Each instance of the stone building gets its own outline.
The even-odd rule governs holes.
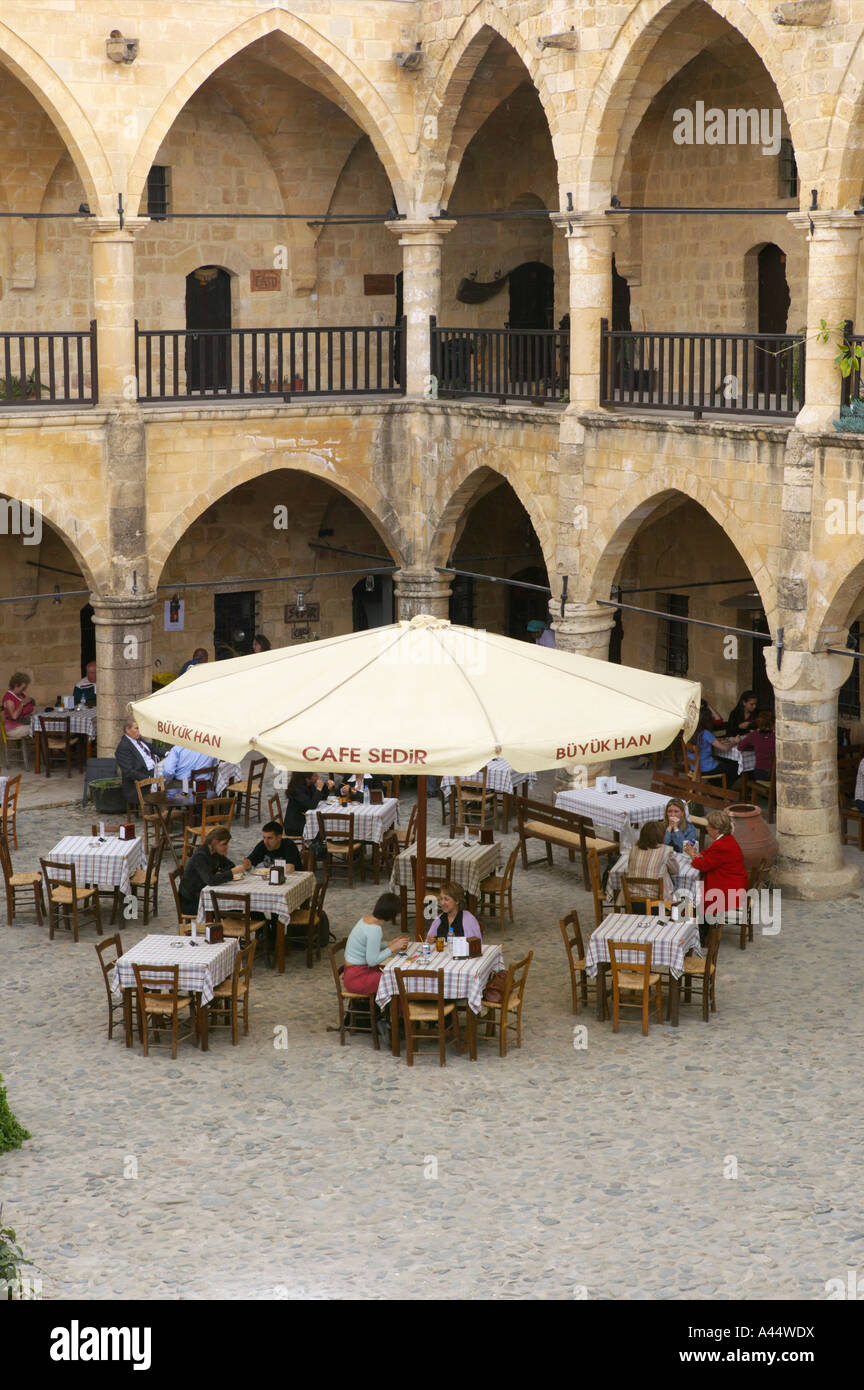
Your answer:
[[[836,724],[862,734],[857,663],[840,654],[864,610],[860,435],[835,431],[844,385],[836,360],[847,322],[864,325],[859,208],[864,187],[864,0],[601,0],[318,0],[126,1],[113,36],[98,0],[5,0],[0,21],[0,485],[4,496],[0,646],[8,670],[32,666],[37,699],[70,687],[92,645],[99,663],[101,752],[112,750],[127,699],[149,689],[154,670],[174,671],[196,645],[243,651],[259,629],[277,646],[425,610],[517,635],[547,606],[562,646],[663,670],[687,671],[723,711],[751,684],[778,714],[780,880],[790,893],[818,899],[848,892],[858,876],[842,862],[837,813]],[[510,587],[441,572],[447,568],[539,586]],[[737,633],[674,621],[684,616],[714,622],[721,613]],[[171,629],[166,604],[183,599],[183,631]],[[605,607],[612,590],[647,614]]]

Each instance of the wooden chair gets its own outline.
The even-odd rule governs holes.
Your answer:
[[[160,870],[165,846],[162,840],[149,850],[146,866],[135,871],[130,878],[131,889],[137,903],[140,890],[142,894],[143,908],[143,925],[148,926],[152,902],[152,916],[158,916],[158,891]]]
[[[515,868],[519,852],[518,842],[511,852],[502,875],[490,875],[480,883],[480,916],[498,921],[503,929],[505,925],[505,913],[512,925],[515,921],[513,908],[512,887]]]
[[[451,858],[433,857],[426,860],[426,872],[424,882],[419,886],[417,882],[417,861],[415,857],[410,860],[413,885],[413,895],[409,896],[408,906],[416,905],[416,895],[418,891],[423,899],[430,893],[435,894],[445,882],[450,881],[452,876],[452,862]]]
[[[401,853],[416,841],[416,826],[418,810],[416,804],[412,807],[407,827],[404,829],[395,828],[395,832]]]
[[[500,1002],[483,1000],[483,1011],[493,1011],[487,1020],[486,1037],[495,1036],[495,1029],[488,1026],[497,1020],[497,1029],[499,1040],[499,1056],[504,1057],[507,1052],[507,1034],[509,1029],[516,1032],[516,1045],[521,1048],[521,1024],[525,985],[533,956],[532,950],[525,958],[509,966],[507,972]]]
[[[94,944],[100,963],[108,1001],[108,1039],[112,1040],[113,1034],[114,1014],[119,1013],[123,1018],[123,1002],[122,995],[115,995],[111,988],[111,975],[118,959],[123,955],[122,937],[118,933]]]
[[[239,948],[236,954],[232,976],[216,986],[209,1008],[209,1027],[230,1027],[232,1032],[232,1045],[237,1046],[239,1039],[239,1019],[241,1004],[243,1013],[243,1033],[248,1036],[249,1029],[248,1022],[251,975],[257,943],[253,940],[249,945]]]
[[[263,784],[267,766],[267,757],[251,760],[248,775],[245,779],[229,784],[228,791],[236,797],[240,808],[244,813],[244,827],[248,828],[253,799],[256,803],[256,819],[260,824],[261,818],[261,802],[263,791]]]
[[[455,830],[451,825],[451,835],[463,833],[466,827],[470,825],[482,827],[486,826],[488,813],[490,824],[494,824],[496,801],[496,792],[487,790],[487,781],[488,769],[484,767],[480,781],[473,781],[455,778]]]
[[[701,765],[700,752],[697,744],[684,742],[683,735],[678,736],[682,739],[684,766],[686,774],[691,780],[701,783],[714,783],[726,790],[726,774],[721,772],[702,772]]]
[[[21,782],[21,773],[8,778],[4,790],[2,808],[2,833],[12,843],[12,847],[17,851],[18,847],[17,830],[17,805]]]
[[[266,918],[251,915],[251,894],[226,891],[214,888],[211,892],[212,909],[208,909],[207,919],[222,925],[224,935],[237,938],[239,947],[246,945],[267,926]],[[264,938],[268,965],[271,964],[266,932]]]
[[[164,823],[161,813],[152,807],[147,805],[144,799],[145,794],[150,792],[154,784],[158,791],[165,792],[165,777],[152,777],[136,780],[135,785],[138,805],[144,828],[145,853],[149,853],[149,838],[151,829],[156,840],[162,837]],[[167,813],[169,819],[178,808],[173,808]]]
[[[739,928],[739,948],[744,951],[748,940],[752,942],[754,938],[753,927],[753,910],[751,893],[758,893],[764,882],[769,866],[767,859],[763,859],[748,872],[747,896],[745,908],[739,911],[737,924]]]
[[[5,727],[5,720],[0,717],[0,747],[2,747],[2,762],[4,767],[8,768],[12,766],[10,755],[13,749],[20,753],[21,765],[23,770],[29,771],[29,761],[27,744],[34,735],[28,734],[23,737],[12,739],[8,738]]]
[[[14,871],[7,837],[4,832],[0,837],[0,858],[5,886],[7,907],[7,925],[14,921],[17,903],[16,894],[23,892],[28,894],[32,890],[34,897],[37,922],[41,927],[43,920],[44,899],[42,884],[42,873],[33,871]]]
[[[693,984],[697,984],[702,1000],[702,1018],[704,1022],[709,1022],[709,1012],[716,1012],[716,1003],[715,992],[718,954],[724,928],[719,924],[710,927],[708,931],[707,947],[705,958],[690,954],[684,957],[683,992],[684,1003],[690,1003]]]
[[[329,873],[337,864],[346,869],[349,888],[353,886],[355,862],[359,868],[361,880],[365,882],[365,843],[354,836],[354,812],[336,813],[317,811],[319,834],[325,846],[325,861]]]
[[[460,1046],[458,1015],[454,1001],[446,1001],[444,995],[444,970],[417,972],[398,968],[394,970],[399,993],[400,1011],[405,1033],[407,1066],[413,1066],[415,1051],[420,1052],[419,1041],[431,1040],[437,1042],[440,1067],[446,1066],[446,1045],[451,1040]],[[435,992],[411,990],[413,980],[435,981]],[[429,1032],[420,1032],[427,1025],[435,1025]]]
[[[354,993],[346,990],[343,983],[344,969],[344,952],[347,942],[347,936],[329,947],[328,954],[336,988],[339,1017],[340,1046],[345,1046],[346,1025],[349,1032],[370,1032],[375,1050],[380,1050],[380,1041],[378,1032],[374,996]]]
[[[172,1059],[176,1059],[178,1042],[191,1038],[197,1043],[198,1029],[197,1012],[193,994],[179,994],[179,964],[167,965],[144,965],[134,962],[133,969],[135,977],[140,1039],[145,1057],[149,1055],[149,1041],[151,1029],[157,1038],[170,1022]],[[189,1012],[189,1030],[181,1034],[179,1030],[180,1015]]]
[[[75,866],[40,858],[40,863],[47,892],[49,923],[49,939],[53,939],[56,927],[62,917],[66,926],[72,930],[73,940],[77,943],[79,939],[79,927],[82,920],[92,919],[95,923],[98,935],[102,936],[102,928],[98,887],[77,887]]]
[[[284,814],[280,798],[278,792],[275,792],[268,800],[268,813],[270,821],[275,821],[284,826]]]
[[[743,774],[741,790],[742,801],[749,802],[754,794],[757,799],[763,799],[767,802],[766,809],[766,816],[769,821],[774,821],[776,817],[776,756],[773,760],[767,781],[755,778],[752,772]]]
[[[585,950],[577,911],[574,910],[558,921],[567,954],[571,980],[572,1010],[574,1014],[578,1014],[578,992],[581,990],[583,1004],[587,1007],[588,999],[588,983],[585,965]]]
[[[69,715],[53,715],[43,714],[40,718],[40,727],[38,733],[40,751],[46,778],[51,776],[51,765],[65,764],[67,778],[71,777],[73,758],[78,759],[79,771],[84,772],[85,742],[71,732]]]
[[[623,873],[621,879],[626,913],[647,912],[645,905],[649,899],[663,900],[663,883],[661,878],[649,877],[632,877]]]
[[[237,804],[234,798],[229,796],[207,797],[201,804],[201,819],[199,823],[184,828],[184,847],[187,842],[187,831],[189,843],[198,840],[202,844],[208,833],[219,826],[230,830]]]
[[[169,879],[177,915],[177,923],[181,935],[185,934],[184,927],[191,930],[191,924],[197,921],[196,915],[184,913],[179,894],[179,882],[182,877],[182,870],[178,868],[170,871]]]
[[[321,953],[320,936],[321,918],[329,879],[322,882],[316,882],[310,902],[307,906],[296,909],[290,915],[288,933],[292,938],[302,940],[306,953],[306,965],[310,970],[313,966],[313,956],[320,961]]]
[[[658,1022],[663,1023],[661,974],[651,971],[652,942],[609,941],[609,953],[612,983],[613,1017],[613,1031],[618,1032],[620,1016],[621,994],[640,994],[641,1000],[642,1030],[644,1035],[648,1035],[651,998],[653,992]],[[618,952],[632,953],[642,958],[635,963],[625,963],[618,960]]]
[[[597,851],[590,847],[586,852],[586,856],[593,899],[595,919],[595,928],[602,924],[604,913],[614,913],[617,909],[616,904],[605,900],[602,883],[602,879]]]

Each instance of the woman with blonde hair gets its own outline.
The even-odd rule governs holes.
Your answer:
[[[689,823],[687,808],[684,802],[678,798],[670,798],[666,806],[664,815],[665,833],[664,841],[666,845],[670,845],[676,852],[681,853],[686,841],[697,845],[699,840],[698,831]]]

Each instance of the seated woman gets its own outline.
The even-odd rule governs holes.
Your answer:
[[[698,747],[700,775],[714,773],[725,773],[727,789],[734,787],[740,776],[740,768],[736,762],[724,756],[734,745],[729,741],[725,741],[716,737],[713,731],[710,713],[705,708],[701,713],[697,727],[692,740]]]
[[[401,901],[398,895],[388,892],[379,896],[371,912],[360,918],[351,931],[346,942],[343,981],[346,990],[354,994],[376,995],[381,977],[381,966],[392,953],[404,949],[408,941],[405,935],[394,938],[387,946],[382,943],[382,929],[385,924],[392,924],[401,911]]]
[[[677,798],[672,798],[667,802],[664,818],[665,830],[664,843],[670,846],[678,853],[682,853],[685,840],[698,846],[699,838],[697,829],[690,824],[687,818],[687,809],[684,802]]]
[[[756,766],[749,776],[758,780],[769,780],[774,762],[776,746],[774,728],[774,717],[768,710],[758,713],[755,730],[739,740],[737,746],[740,751],[751,749],[755,755]]]
[[[671,845],[664,842],[666,827],[664,822],[652,821],[642,825],[637,842],[629,851],[626,873],[628,879],[642,879],[649,878],[661,880],[661,895],[664,900],[670,900],[674,891],[670,872],[676,868],[673,857],[675,852]]]
[[[294,772],[289,781],[286,793],[286,807],[284,821],[284,831],[287,836],[303,837],[306,815],[309,810],[313,810],[336,788],[332,778],[324,779],[321,775],[314,772]]]
[[[453,935],[467,938],[475,937],[483,941],[480,925],[476,917],[463,906],[465,894],[461,885],[451,881],[442,885],[438,893],[438,903],[441,910],[431,924],[426,940],[432,943],[438,935],[447,940],[452,928]]]
[[[14,672],[10,677],[8,687],[3,699],[3,707],[4,725],[7,739],[20,739],[28,737],[31,731],[28,723],[24,722],[34,710],[34,702],[25,696],[31,677],[25,672]]]
[[[179,884],[179,895],[183,913],[197,915],[200,895],[203,888],[225,885],[233,880],[234,863],[225,856],[231,834],[226,828],[217,826],[206,836],[203,844],[190,856]]]
[[[362,802],[364,798],[364,790],[382,789],[382,778],[368,774],[354,774],[344,778],[339,786],[339,795],[348,797],[353,802]]]
[[[728,738],[750,733],[755,726],[756,721],[757,697],[753,690],[745,690],[741,695],[727,722],[726,731]]]
[[[686,852],[692,856],[693,866],[703,873],[705,921],[710,924],[718,920],[723,921],[727,913],[743,908],[748,882],[748,874],[741,847],[732,832],[732,820],[726,811],[710,810],[706,818],[710,843],[704,852],[698,853],[692,845],[686,845]]]

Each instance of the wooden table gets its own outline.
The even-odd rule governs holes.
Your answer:
[[[597,1014],[601,1021],[605,1019],[605,978],[609,965],[609,940],[652,942],[651,971],[667,968],[669,975],[667,1021],[675,1028],[679,1023],[680,981],[683,974],[685,955],[690,951],[704,956],[700,943],[698,920],[693,918],[677,922],[651,915],[617,913],[609,915],[590,937],[585,956],[586,974],[593,979],[597,975]]]
[[[196,994],[200,1045],[203,1052],[209,1049],[209,1006],[217,986],[232,975],[237,948],[236,938],[227,938],[222,942],[209,945],[202,940],[194,947],[189,937],[171,937],[150,933],[117,960],[112,981],[112,991],[123,995],[126,1047],[131,1048],[133,1044],[132,1013],[132,998],[136,988],[133,965],[179,965],[178,992]]]
[[[202,801],[193,793],[158,791],[145,793],[142,798],[145,805],[154,807],[159,816],[162,835],[174,858],[176,867],[180,869],[180,862],[169,832],[169,824],[170,812],[175,809],[182,810],[184,826],[188,824],[190,814],[196,807],[200,807]]]
[[[479,957],[455,958],[451,949],[447,947],[442,951],[433,950],[427,962],[418,954],[411,957],[404,953],[393,956],[383,965],[376,1001],[383,1009],[389,1001],[391,1014],[391,1049],[394,1056],[400,1056],[399,1007],[398,983],[394,972],[398,968],[434,975],[440,969],[445,970],[444,994],[447,999],[465,999],[467,1003],[466,1016],[470,1059],[476,1061],[476,1020],[482,1006],[482,995],[489,978],[495,971],[504,969],[503,956],[499,945],[485,944]],[[430,978],[429,992],[434,993],[438,985]],[[419,988],[416,979],[412,984],[412,989]],[[416,943],[408,951],[417,951]]]
[[[199,899],[197,921],[203,924],[208,910],[212,910],[212,894],[249,894],[251,911],[264,914],[268,919],[275,914],[277,921],[276,959],[278,973],[285,973],[285,929],[292,913],[310,901],[315,888],[316,881],[314,873],[305,871],[286,873],[283,885],[270,884],[266,876],[252,871],[228,883],[202,889]]]
[[[499,843],[485,844],[473,839],[468,846],[461,840],[452,840],[442,837],[427,837],[426,850],[428,858],[447,859],[451,860],[451,878],[465,889],[468,909],[475,913],[481,882],[493,872],[502,859],[502,847]],[[408,889],[414,884],[411,860],[416,859],[416,845],[412,845],[402,852],[395,860],[390,882],[391,890],[400,892],[402,931],[408,932]]]
[[[95,709],[91,708],[80,710],[69,710],[65,709],[36,712],[31,716],[30,725],[34,738],[34,753],[35,773],[39,774],[41,767],[41,745],[42,739],[41,720],[44,716],[49,719],[68,718],[70,734],[83,735],[86,739],[86,756],[91,757],[96,736],[96,725],[97,717]]]

